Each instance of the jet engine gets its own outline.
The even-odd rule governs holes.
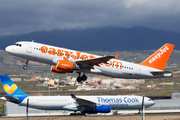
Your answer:
[[[62,60],[58,60],[56,67],[57,69],[62,70],[66,72],[72,72],[74,70],[78,70],[79,69],[78,65],[75,64],[75,63],[67,61]]]
[[[98,113],[109,113],[111,111],[111,107],[108,105],[103,105],[99,106],[96,106],[95,111]]]
[[[101,113],[109,113],[111,110],[111,106],[107,105],[99,105],[101,106],[96,106],[96,107],[92,109],[93,108],[87,108],[83,110],[82,109],[82,113],[88,113],[92,114]]]
[[[58,68],[54,65],[51,66],[51,71],[57,73],[65,74],[67,72],[62,70],[56,69]]]

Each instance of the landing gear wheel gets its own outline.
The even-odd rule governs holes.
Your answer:
[[[29,62],[28,58],[25,63],[26,65],[23,66],[23,69],[26,70],[27,68],[27,66]]]
[[[23,69],[26,70],[27,68],[26,64],[24,67],[23,65]]]
[[[82,80],[82,78],[81,77],[77,77],[77,81],[79,84]]]
[[[85,113],[70,113],[70,115],[76,115],[80,116],[81,115],[85,115]]]
[[[81,74],[80,72],[76,72],[80,75],[77,77],[77,82],[80,83],[83,81],[86,81],[87,79],[87,77],[84,72],[84,75],[81,77],[80,73]]]
[[[86,81],[87,80],[87,76],[85,75],[84,75],[80,78],[82,78],[82,81]]]

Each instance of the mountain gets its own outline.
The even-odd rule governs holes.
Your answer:
[[[34,40],[36,42],[63,47],[76,50],[87,51],[117,51],[121,50],[123,51],[128,50],[126,51],[141,50],[156,50],[166,43],[170,43],[175,44],[175,49],[180,50],[180,33],[171,32],[153,29],[145,27],[133,27],[128,29],[124,28],[114,27],[105,27],[101,28],[92,28],[82,29],[62,30],[42,31],[37,31],[26,34],[20,35],[13,35],[2,37],[0,37],[1,44],[0,45],[0,49],[5,49],[6,46],[13,44],[18,41],[30,41]]]

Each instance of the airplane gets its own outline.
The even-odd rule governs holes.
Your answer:
[[[140,63],[134,63],[121,60],[117,59],[119,55],[113,55],[115,56],[110,55],[106,56],[100,56],[87,53],[74,50],[67,49],[65,48],[52,46],[35,42],[33,40],[32,42],[26,41],[19,41],[21,42],[16,42],[15,45],[11,45],[6,47],[5,50],[12,55],[25,59],[26,59],[26,65],[22,67],[26,71],[29,60],[47,64],[51,65],[51,71],[57,73],[63,74],[67,73],[71,73],[75,71],[80,75],[76,78],[79,83],[87,80],[87,75],[86,77],[85,73],[91,73],[108,76],[111,77],[120,78],[135,79],[158,78],[163,78],[172,77],[172,73],[167,71],[163,71],[169,58],[174,47],[174,45],[172,44],[167,43],[149,57],[144,61]],[[81,73],[83,73],[82,77]]]
[[[82,114],[89,113],[87,114],[106,113],[110,113],[112,109],[113,110],[136,109],[142,110],[142,104],[143,96],[129,96],[125,95],[111,96],[76,96],[72,94],[68,96],[31,96],[23,92],[7,75],[0,75],[0,79],[4,90],[6,94],[6,96],[2,97],[0,97],[1,100],[9,101],[13,103],[17,104],[21,106],[27,106],[31,108],[39,109],[44,110],[65,110],[74,111],[74,113],[79,112],[80,110],[81,114]],[[145,108],[149,107],[155,104],[155,102],[149,98],[148,97],[144,97],[144,104]],[[28,105],[26,104],[29,103]]]

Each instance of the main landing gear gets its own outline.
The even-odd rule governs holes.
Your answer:
[[[72,113],[69,115],[75,115],[79,116],[77,115],[81,116],[82,115],[83,116],[87,114],[83,113]]]
[[[25,64],[27,64],[23,66],[23,69],[26,70],[27,68],[27,67],[29,60],[28,61],[27,59]]]
[[[85,115],[85,113],[80,112],[82,113],[76,113],[76,111],[73,112],[75,113],[70,113],[70,115]]]
[[[87,75],[86,77],[85,72],[81,78],[80,74],[82,73],[78,72],[76,72],[80,75],[77,77],[77,82],[80,83],[83,81],[86,81],[87,79]]]

